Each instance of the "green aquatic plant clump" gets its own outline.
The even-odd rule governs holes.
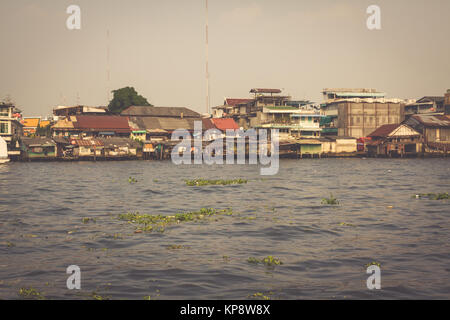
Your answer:
[[[426,198],[430,200],[446,200],[450,199],[450,197],[448,193],[425,193],[423,194],[417,194],[412,197],[413,198],[418,198],[418,199],[422,198]]]
[[[284,263],[279,259],[275,258],[272,256],[268,256],[262,259],[258,259],[254,257],[249,257],[247,260],[248,263],[255,264],[263,263],[264,264],[267,266],[272,266],[281,265]]]
[[[249,298],[255,299],[266,300],[270,300],[270,297],[271,293],[270,293],[267,295],[260,292],[256,292],[258,293],[254,293],[254,294],[249,296]]]
[[[332,195],[334,194],[330,194],[330,198],[322,198],[322,204],[333,205],[338,205],[339,203],[339,201]]]
[[[21,288],[19,291],[18,295],[23,298],[32,299],[38,299],[42,300],[46,298],[40,292],[35,289],[31,287],[29,288]]]
[[[88,217],[84,217],[83,216],[82,221],[84,224],[88,224],[90,222],[94,222],[95,224],[96,220],[97,219]]]
[[[278,259],[273,257],[274,256],[269,256],[265,258],[262,261],[264,264],[269,266],[276,265],[282,265],[283,263],[282,261]]]
[[[223,185],[242,184],[246,184],[249,180],[241,179],[225,180],[221,179],[217,180],[197,179],[192,179],[194,180],[185,180],[186,185],[191,186],[196,186],[217,185]]]
[[[136,178],[130,176],[128,179],[128,181],[130,184],[137,183],[138,182]]]
[[[211,208],[203,208],[198,211],[181,213],[174,215],[156,215],[133,213],[121,214],[118,216],[119,220],[127,221],[130,223],[138,225],[139,230],[146,231],[154,231],[164,232],[166,225],[176,224],[184,222],[195,221],[201,220],[215,215],[233,215],[232,209],[227,209],[219,210]]]

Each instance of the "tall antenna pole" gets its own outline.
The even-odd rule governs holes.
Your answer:
[[[208,0],[206,0],[206,113],[210,113],[210,99],[209,95],[210,91],[209,76],[209,44],[208,37],[209,39],[208,28]]]
[[[107,30],[107,103],[108,105],[111,99],[110,93],[111,95],[110,84],[110,32],[108,28]]]

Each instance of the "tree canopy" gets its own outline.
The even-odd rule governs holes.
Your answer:
[[[121,112],[130,106],[152,106],[145,97],[139,95],[133,87],[124,87],[124,88],[113,90],[113,98],[110,102],[108,106],[109,111],[113,113],[119,113]]]

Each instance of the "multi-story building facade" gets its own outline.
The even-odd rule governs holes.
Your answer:
[[[366,137],[376,129],[382,125],[389,124],[400,124],[405,118],[405,102],[401,99],[388,99],[384,98],[385,94],[372,89],[324,89],[323,93],[326,100],[321,106],[321,113],[326,116],[325,124],[323,129],[328,133],[338,136],[345,136],[357,138]]]
[[[414,114],[442,114],[444,111],[444,104],[445,96],[426,96],[413,102],[407,103],[405,106],[405,116],[408,117]]]
[[[296,137],[320,137],[320,118],[322,117],[310,101],[305,100],[293,101],[290,96],[281,95],[281,89],[268,89],[257,88],[249,90],[254,96],[250,99],[225,99],[223,106],[214,107],[213,117],[218,117],[233,118],[239,126],[244,129],[255,128],[270,128],[279,130],[281,138]]]
[[[0,104],[0,136],[7,142],[8,146],[9,154],[13,155],[18,143],[18,141],[23,134],[22,124],[19,121],[19,114],[14,106],[10,105]]]

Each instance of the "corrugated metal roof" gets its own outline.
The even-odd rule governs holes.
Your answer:
[[[70,144],[70,141],[67,139],[63,137],[54,137],[53,139],[56,143],[63,144]]]
[[[57,129],[73,129],[74,127],[73,122],[68,120],[69,119],[61,119],[63,120],[58,120],[52,127],[52,128]]]
[[[115,116],[108,116],[100,115],[96,116],[92,115],[77,115],[76,118],[77,121],[73,123],[76,129],[96,131],[98,130],[105,131],[112,131],[120,133],[124,133],[131,132],[127,117]]]
[[[370,134],[369,137],[378,137],[385,138],[395,136],[411,136],[420,135],[420,133],[415,130],[411,127],[406,124],[388,124],[380,127]]]
[[[198,113],[185,107],[166,107],[144,106],[131,106],[120,113],[121,115],[130,116],[136,116],[159,117],[182,117],[180,116],[187,117],[200,117],[202,116]]]
[[[26,146],[54,146],[55,144],[55,142],[50,138],[42,137],[38,137],[32,138],[24,137],[23,136],[22,141]]]
[[[231,106],[235,106],[239,104],[246,103],[253,101],[254,101],[254,99],[250,99],[234,98],[226,98],[225,103],[227,105]]]
[[[328,100],[324,105],[325,108],[328,105],[342,103],[348,102],[351,103],[378,103],[382,104],[386,103],[399,104],[403,103],[406,104],[406,102],[404,99],[392,98],[386,99],[388,98],[341,98],[333,100]]]
[[[336,96],[340,97],[344,96],[353,97],[383,97],[386,95],[383,93],[365,93],[347,92],[338,92],[337,91]]]
[[[70,141],[72,145],[85,146],[103,146],[103,143],[98,139],[71,139],[71,141]]]
[[[386,137],[397,128],[401,125],[399,124],[385,124],[387,125],[383,125],[376,129],[376,130],[367,136],[371,137]]]
[[[97,140],[101,142],[105,147],[113,148],[118,147],[131,147],[135,148],[140,146],[140,143],[139,143],[132,139],[126,138],[114,137],[110,137],[108,138],[97,138]]]
[[[445,96],[426,96],[419,99],[418,98],[417,103],[430,102],[443,103],[445,98],[443,97]]]
[[[158,118],[158,120],[160,124],[161,129],[172,131],[178,129],[194,130],[194,120],[201,121],[201,117],[200,119],[194,119],[190,118],[186,119],[172,118]]]
[[[131,121],[137,125],[139,129],[150,130],[160,129],[168,131],[173,131],[177,129],[181,129],[192,130],[194,129],[194,121],[202,121],[202,118],[183,118],[185,119],[177,118],[153,117],[131,117]]]
[[[280,93],[283,92],[279,89],[260,88],[254,88],[250,90],[250,93]]]
[[[450,116],[448,115],[412,115],[411,117],[420,123],[427,127],[450,127]]]

